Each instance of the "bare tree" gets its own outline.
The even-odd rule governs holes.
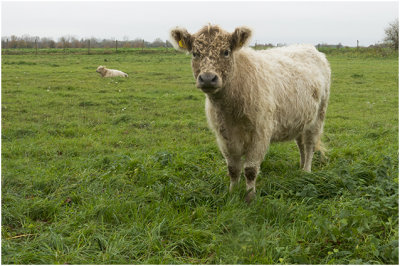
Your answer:
[[[164,41],[160,38],[156,38],[150,45],[150,47],[164,47],[165,45],[165,41]]]
[[[11,35],[10,40],[10,47],[8,48],[18,48],[18,37],[14,35]]]
[[[50,38],[46,37],[43,37],[39,39],[40,48],[54,48],[49,46],[51,46],[51,42],[55,42]]]
[[[1,45],[2,49],[5,49],[9,47],[7,47],[8,43],[8,38],[3,36],[1,39]]]
[[[169,40],[166,40],[166,45],[168,48],[172,48],[173,46]]]
[[[76,37],[71,37],[71,44],[72,48],[81,48],[83,47],[83,43],[79,41]]]
[[[135,48],[142,48],[144,43],[143,39],[136,38],[136,39],[132,41],[132,46]]]
[[[397,18],[396,20],[389,24],[389,25],[385,30],[385,36],[384,41],[389,45],[396,50],[398,50],[399,46],[399,22]]]

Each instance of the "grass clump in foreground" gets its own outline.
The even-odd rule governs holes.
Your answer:
[[[151,53],[123,53],[100,55],[3,55],[2,62],[2,264],[180,264],[184,263],[215,264],[398,264],[398,57],[363,56],[340,54],[327,55],[332,67],[332,86],[323,139],[329,149],[326,161],[316,154],[313,164],[313,173],[309,174],[299,171],[299,156],[295,143],[273,144],[262,165],[257,184],[257,197],[249,206],[244,202],[245,190],[243,182],[233,194],[229,194],[225,163],[206,124],[203,94],[195,89],[190,67],[190,57],[170,51],[161,50]],[[129,78],[101,79],[95,70],[99,64],[129,73]]]

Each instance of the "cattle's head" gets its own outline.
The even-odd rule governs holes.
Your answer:
[[[251,35],[251,30],[246,27],[237,27],[233,33],[229,33],[217,26],[207,25],[195,34],[190,34],[186,29],[178,28],[171,30],[171,39],[172,43],[177,50],[184,51],[192,54],[192,68],[194,76],[196,80],[196,86],[201,89],[206,93],[216,93],[222,89],[230,78],[233,72],[234,58],[234,53],[248,42]]]
[[[99,66],[96,71],[98,73],[102,73],[105,67],[103,66]]]

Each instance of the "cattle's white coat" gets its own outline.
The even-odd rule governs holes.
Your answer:
[[[100,73],[102,77],[128,77],[128,74],[125,73],[121,71],[112,69],[109,69],[104,66],[99,66],[96,71],[96,72]]]

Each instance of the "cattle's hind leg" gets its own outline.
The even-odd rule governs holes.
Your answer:
[[[305,131],[304,136],[305,158],[304,164],[304,168],[303,169],[307,172],[311,172],[311,169],[312,161],[315,149],[317,146],[320,139],[320,135],[322,134],[322,123],[316,123],[318,124],[314,127]]]
[[[324,100],[321,104],[318,111],[318,117],[314,125],[306,130],[303,134],[303,138],[305,150],[305,158],[304,167],[303,169],[308,172],[311,172],[311,168],[313,155],[316,148],[320,148],[320,139],[323,132],[324,121],[327,105],[327,100]]]
[[[311,172],[311,168],[314,151],[314,148],[316,143],[315,136],[312,132],[308,131],[305,135],[305,141],[304,145],[305,149],[305,159],[303,169],[307,172]]]
[[[304,142],[303,135],[299,135],[296,139],[296,142],[299,149],[300,155],[300,168],[302,169],[304,168],[305,158],[305,147]]]

